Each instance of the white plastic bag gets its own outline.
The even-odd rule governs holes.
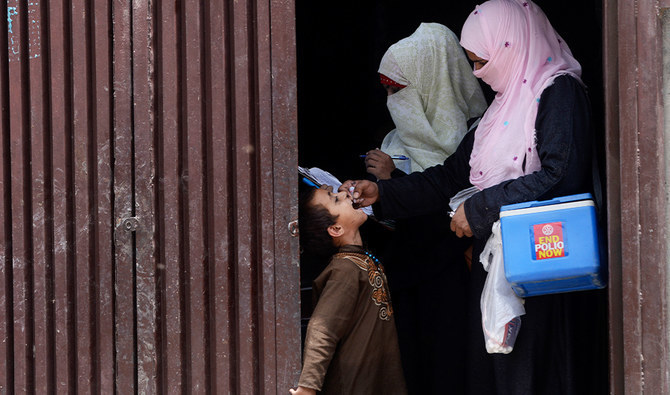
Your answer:
[[[511,352],[521,325],[521,315],[525,314],[523,299],[516,295],[505,277],[504,268],[500,221],[496,221],[493,225],[491,235],[480,257],[481,262],[488,273],[482,294],[480,304],[482,315],[482,323],[484,334],[487,353],[500,353],[507,354]]]
[[[455,195],[450,199],[449,206],[454,213],[462,203],[467,200],[475,194],[479,192],[478,188],[473,186],[466,189],[462,190]]]

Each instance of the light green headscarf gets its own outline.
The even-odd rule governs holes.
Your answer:
[[[407,87],[388,97],[387,104],[396,128],[384,138],[381,150],[390,155],[404,155],[410,157],[412,171],[420,171],[440,163],[453,153],[467,131],[467,120],[479,116],[486,110],[486,102],[479,84],[475,77],[455,34],[443,25],[435,23],[422,23],[412,35],[399,41],[391,46],[383,56],[378,72]]]

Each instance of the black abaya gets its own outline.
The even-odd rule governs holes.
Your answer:
[[[543,200],[555,197],[591,191],[591,161],[593,136],[588,99],[584,87],[571,76],[560,76],[542,93],[535,125],[541,169],[531,174],[507,181],[481,191],[465,202],[465,213],[474,235],[474,247],[468,306],[468,327],[467,392],[471,394],[594,394],[607,393],[606,307],[603,290],[531,297],[526,299],[526,311],[514,349],[511,354],[487,354],[484,347],[479,300],[486,276],[478,258],[503,205],[534,200]],[[428,214],[437,208],[446,208],[451,197],[459,191],[469,187],[469,159],[475,135],[471,131],[464,139],[456,152],[441,165],[398,179],[378,181],[380,200],[375,206],[376,215],[388,218],[407,218]],[[450,393],[449,384],[445,382],[444,393]]]

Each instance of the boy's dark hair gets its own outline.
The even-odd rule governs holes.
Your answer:
[[[327,208],[319,204],[312,204],[317,188],[308,186],[300,188],[299,193],[299,222],[298,220],[300,244],[301,249],[309,254],[320,257],[329,257],[338,251],[334,243],[333,239],[328,232],[328,227],[336,223],[337,217],[332,215]]]

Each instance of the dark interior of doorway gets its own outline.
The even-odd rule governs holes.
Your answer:
[[[478,1],[383,0],[349,1],[335,3],[307,0],[296,0],[298,96],[299,164],[304,167],[318,167],[330,172],[341,180],[364,177],[365,173],[359,154],[380,146],[383,137],[394,127],[386,106],[386,94],[379,83],[377,71],[381,57],[391,44],[409,35],[423,22],[436,22],[444,24],[460,36],[461,26]],[[602,2],[598,0],[536,0],[537,4],[544,10],[554,27],[565,40],[583,67],[583,79],[589,89],[599,142],[604,142],[602,55]],[[301,260],[302,308],[303,332],[312,308],[311,283],[324,265],[304,257]],[[378,235],[375,230],[363,229],[371,235]]]

